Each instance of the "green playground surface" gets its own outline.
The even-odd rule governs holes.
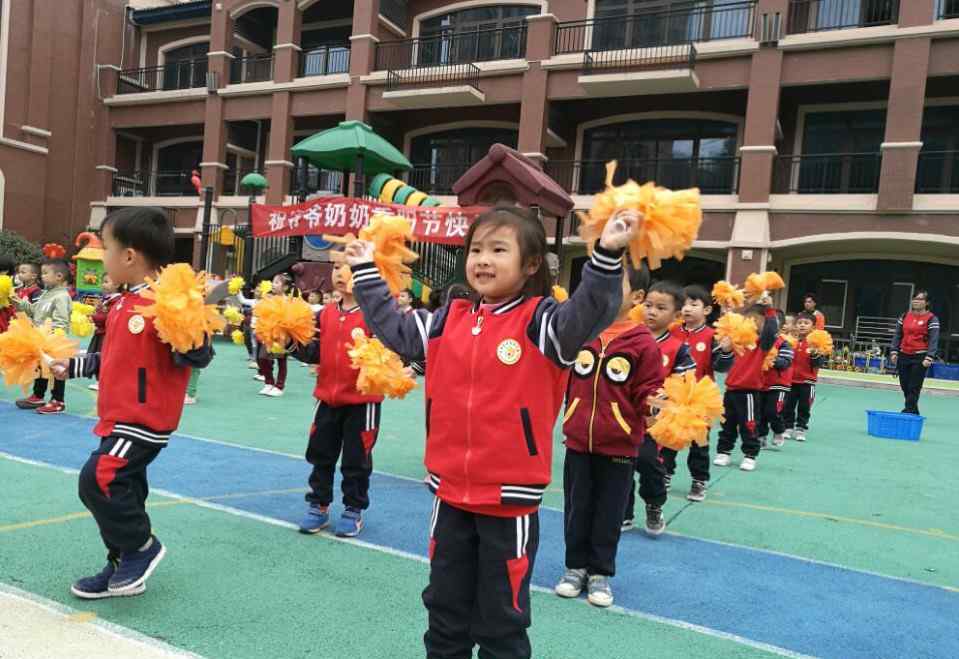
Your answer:
[[[72,579],[101,564],[102,550],[96,529],[77,498],[75,474],[9,457],[2,438],[18,431],[16,425],[0,432],[0,476],[6,504],[0,510],[0,587],[7,586],[71,607],[82,620],[101,619],[207,657],[421,657],[426,615],[419,597],[429,570],[423,561],[389,548],[345,544],[325,536],[305,538],[286,526],[153,492],[149,506],[154,525],[171,551],[142,597],[90,603],[73,599],[68,589]],[[899,410],[902,397],[897,391],[820,384],[807,443],[788,442],[782,452],[763,451],[755,473],[714,467],[707,501],[695,505],[685,500],[690,478],[681,461],[665,511],[670,534],[768,551],[947,589],[959,595],[959,516],[953,502],[954,466],[959,460],[955,404],[949,397],[927,396],[920,401],[927,422],[920,442],[879,439],[866,435],[866,409]],[[240,347],[218,342],[218,356],[200,378],[198,404],[186,408],[178,434],[298,457],[303,455],[314,404],[312,373],[291,359],[286,395],[281,398],[262,397]],[[629,611],[602,611],[539,591],[533,594],[533,656],[555,658],[664,656],[756,657],[784,654],[763,645]],[[414,479],[423,478],[423,403],[421,386],[405,400],[385,403],[373,467],[379,472]],[[94,417],[96,394],[81,380],[68,382],[66,401],[69,415]],[[544,505],[562,511],[562,445],[555,434],[554,479]],[[247,492],[224,492],[222,498],[264,495],[253,470]],[[89,453],[93,440],[77,436],[78,453]],[[21,390],[4,388],[0,400],[13,401]],[[426,518],[430,511],[413,508],[408,515]],[[641,570],[643,565],[619,565],[620,572]],[[195,470],[216,470],[216,464],[195,464]],[[730,584],[730,609],[735,607],[735,584]],[[288,488],[305,490],[305,482],[291,482]],[[164,452],[178,451],[175,440]],[[790,607],[788,600],[769,605]]]

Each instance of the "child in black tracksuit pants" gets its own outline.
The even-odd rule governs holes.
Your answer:
[[[814,319],[809,313],[802,312],[797,315],[795,324],[798,341],[794,351],[795,355],[793,365],[792,386],[786,401],[784,413],[785,435],[797,441],[805,441],[810,419],[819,369],[827,363],[827,356],[818,353],[809,347],[807,337],[814,328]]]
[[[111,305],[104,325],[109,338],[101,351],[52,364],[51,369],[57,377],[99,377],[100,384],[97,406],[99,420],[94,430],[101,442],[80,471],[79,497],[94,517],[108,552],[108,564],[99,574],[77,580],[70,591],[82,600],[141,594],[145,589],[145,582],[167,551],[154,535],[144,506],[148,494],[147,467],[165,446],[178,425],[183,409],[185,392],[192,369],[206,367],[214,355],[209,343],[186,353],[173,352],[170,346],[161,342],[152,318],[141,315],[137,308],[151,306],[152,300],[142,296],[145,276],[153,275],[174,257],[174,233],[163,210],[153,208],[127,208],[108,215],[102,226],[105,260],[110,278],[119,286],[127,286]]]

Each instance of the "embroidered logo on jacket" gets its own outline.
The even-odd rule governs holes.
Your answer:
[[[497,346],[497,356],[502,363],[509,366],[514,365],[519,361],[522,355],[522,349],[519,343],[513,339],[506,339]]]
[[[144,318],[140,315],[134,315],[130,317],[128,324],[128,329],[131,334],[137,335],[141,333],[145,327],[145,322]]]

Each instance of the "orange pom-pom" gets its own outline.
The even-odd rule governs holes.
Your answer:
[[[715,334],[718,340],[728,337],[736,354],[741,355],[747,350],[752,350],[756,348],[758,340],[758,328],[755,321],[740,314],[733,312],[723,315],[714,325],[716,329]]]
[[[409,288],[411,281],[411,269],[407,264],[419,258],[417,254],[406,247],[406,242],[412,239],[413,232],[411,224],[406,218],[381,214],[374,214],[368,225],[360,230],[358,239],[374,243],[374,261],[381,275],[386,282],[392,294],[396,295],[404,289]]]
[[[254,308],[253,314],[256,319],[255,334],[258,340],[265,345],[270,352],[277,354],[285,352],[287,345],[292,341],[304,346],[311,341],[316,331],[314,314],[309,304],[299,297],[277,296],[268,296],[260,301]]]
[[[629,320],[633,321],[634,323],[641,324],[645,323],[645,306],[642,304],[637,304],[629,311],[628,316]]]
[[[659,409],[656,419],[648,431],[655,441],[662,446],[675,450],[682,450],[694,443],[700,446],[707,446],[709,429],[714,422],[722,417],[724,409],[722,395],[717,384],[707,376],[697,382],[694,371],[668,377],[659,393],[659,397],[648,401],[650,407]]]
[[[569,295],[566,289],[559,285],[554,285],[552,288],[552,297],[559,302],[564,302],[569,299]]]
[[[352,361],[352,368],[359,370],[357,388],[363,395],[383,395],[393,398],[402,398],[416,386],[415,380],[407,375],[400,357],[385,347],[377,338],[368,338],[361,329],[355,328],[352,334],[353,342],[348,353]]]
[[[781,277],[777,272],[769,271],[761,274],[753,273],[748,276],[744,286],[746,297],[751,300],[757,300],[763,297],[770,292],[784,288],[785,284]]]
[[[628,246],[633,265],[638,267],[643,258],[647,259],[650,269],[660,268],[663,259],[674,258],[681,260],[697,237],[702,218],[699,190],[695,188],[675,191],[659,187],[651,182],[641,185],[632,180],[620,186],[613,186],[612,182],[616,167],[616,160],[607,164],[606,190],[594,196],[594,205],[588,214],[580,213],[580,235],[590,247],[600,236],[607,222],[618,210],[635,209],[644,214],[638,235]]]
[[[779,349],[775,346],[766,353],[762,366],[762,369],[764,372],[769,370],[773,365],[775,361],[779,355]]]
[[[225,322],[214,305],[205,304],[206,286],[206,274],[202,272],[196,273],[187,263],[177,263],[163,268],[158,279],[146,278],[148,288],[141,296],[154,302],[149,305],[135,307],[135,311],[146,317],[154,318],[154,325],[160,339],[178,352],[186,352],[201,347],[206,339],[225,327]]]
[[[51,376],[48,366],[48,360],[68,359],[76,354],[77,344],[64,336],[62,332],[58,333],[53,330],[49,319],[41,326],[34,326],[25,314],[19,312],[11,321],[6,332],[0,335],[0,368],[7,386],[18,384],[24,387],[29,386],[39,376],[47,379]]]
[[[745,296],[743,291],[727,281],[722,280],[716,283],[713,288],[711,294],[714,301],[723,308],[740,308],[744,306],[745,302]]]
[[[831,355],[834,349],[832,336],[826,330],[812,330],[807,337],[807,344],[811,350],[813,350],[822,355]]]

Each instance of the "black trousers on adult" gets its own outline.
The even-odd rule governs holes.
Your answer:
[[[441,501],[437,498],[434,502],[430,530],[430,579],[422,597],[428,612],[429,626],[424,638],[427,659],[471,659],[474,645],[479,645],[479,659],[529,659],[532,652],[527,630],[531,623],[530,581],[539,540],[538,512],[518,517],[496,517],[468,512]]]
[[[647,505],[663,506],[667,499],[667,492],[665,482],[666,469],[659,445],[647,434],[640,446],[635,469],[639,474],[639,495]],[[624,519],[635,519],[635,488],[630,487]]]
[[[372,450],[377,438],[380,420],[380,403],[372,403],[332,407],[320,402],[317,406],[305,458],[313,467],[309,480],[310,492],[306,494],[306,500],[312,505],[327,506],[332,502],[335,466],[339,458],[341,463],[343,504],[348,507],[363,509],[369,508],[369,484],[372,471]]]
[[[64,401],[66,380],[56,380],[55,378],[52,389],[52,399],[60,402]],[[39,378],[34,381],[33,395],[39,398],[44,398],[48,388],[48,380],[45,378]]]
[[[793,429],[808,430],[812,407],[815,396],[815,384],[798,383],[793,385],[787,398],[784,413],[784,424],[787,429]]]
[[[927,372],[927,367],[923,366],[922,361],[927,357],[926,353],[913,354],[915,355],[899,354],[897,361],[898,373],[901,388],[905,399],[904,412],[917,415],[919,414],[918,402]]]
[[[737,435],[742,439],[742,451],[745,457],[754,458],[760,453],[760,445],[757,434],[758,424],[758,410],[761,392],[748,390],[727,390],[724,395],[724,411],[725,419],[721,427],[718,437],[717,453],[731,454],[736,444]]]
[[[615,559],[628,497],[633,485],[634,459],[630,457],[618,457],[579,452],[567,449],[564,464],[564,476],[565,564],[568,569],[586,569],[589,574],[615,576]]]
[[[700,446],[694,442],[688,449],[687,462],[688,469],[693,479],[705,482],[709,480],[710,475],[709,470],[710,459],[709,446]],[[661,452],[666,472],[671,475],[675,474],[677,451],[666,447],[662,447]]]
[[[782,390],[769,390],[760,393],[761,401],[760,420],[758,426],[758,437],[767,437],[771,429],[774,435],[782,435],[785,429],[784,413],[789,392]]]
[[[136,443],[126,439],[109,436],[101,439],[100,445],[90,456],[81,470],[79,480],[79,497],[96,521],[102,538],[111,559],[118,559],[122,553],[136,551],[151,538],[151,523],[145,509],[145,504],[149,491],[147,479],[147,467],[161,451],[159,447]]]

